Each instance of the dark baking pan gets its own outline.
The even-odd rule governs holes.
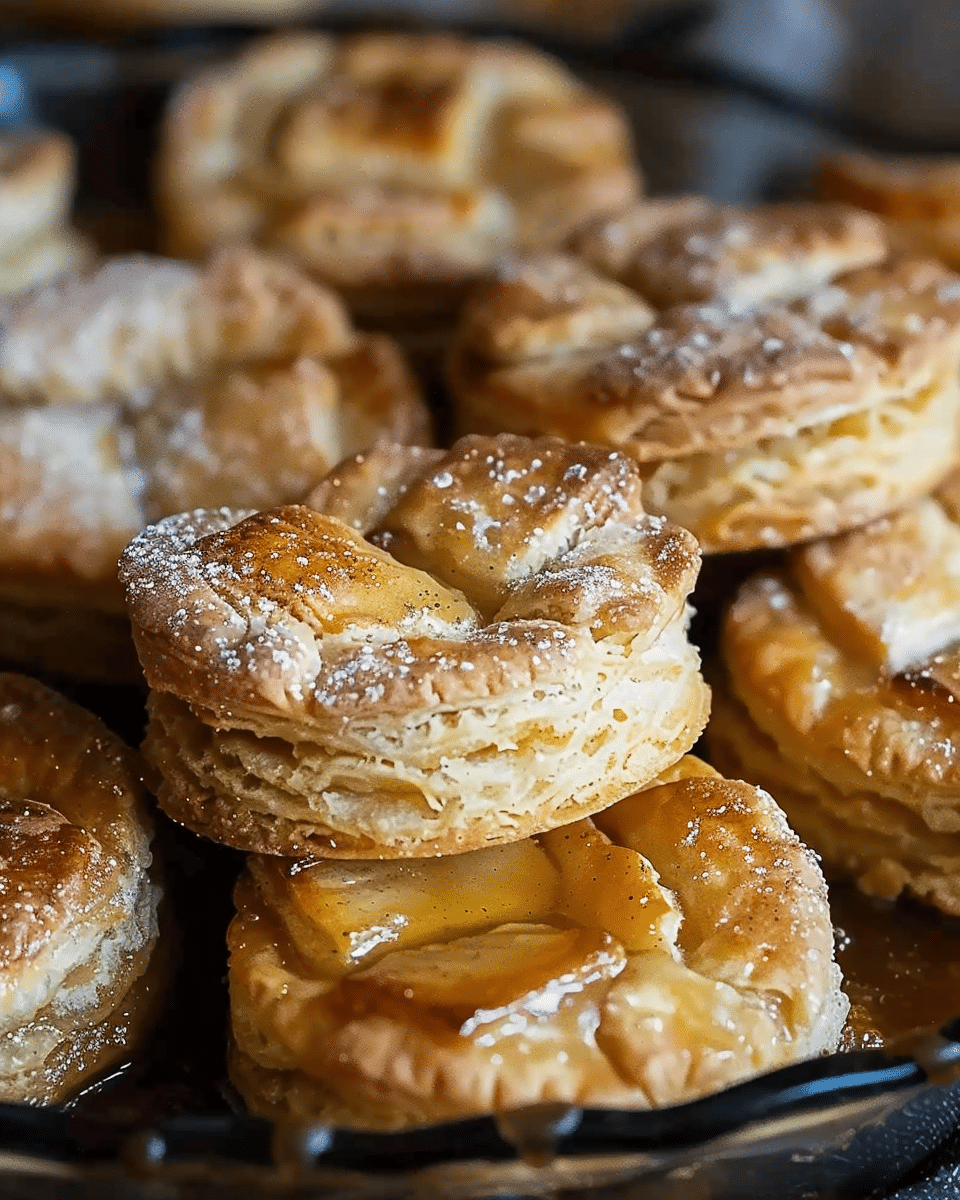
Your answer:
[[[868,1196],[884,1183],[900,1177],[945,1139],[960,1115],[960,1020],[887,1048],[834,1055],[789,1067],[688,1105],[643,1113],[550,1106],[393,1134],[364,1134],[319,1127],[273,1127],[261,1120],[232,1114],[175,1116],[146,1127],[81,1116],[72,1112],[0,1105],[0,1192],[11,1197],[209,1198],[233,1196],[466,1198],[562,1195],[570,1199],[743,1200]]]

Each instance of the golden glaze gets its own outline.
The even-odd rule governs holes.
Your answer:
[[[547,1100],[639,1107],[675,1103],[836,1042],[847,1006],[840,997],[823,879],[768,797],[745,785],[724,780],[696,760],[683,759],[662,782],[590,818],[532,839],[457,857],[377,864],[290,862],[253,856],[237,891],[238,914],[230,933],[235,1078],[254,1110],[387,1128]]]

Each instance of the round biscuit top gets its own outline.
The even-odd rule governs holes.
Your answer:
[[[221,250],[204,267],[144,256],[113,257],[91,271],[16,297],[0,306],[0,562],[11,577],[115,591],[118,554],[134,534],[152,520],[202,504],[264,506],[300,497],[337,460],[379,441],[429,441],[430,423],[420,390],[400,350],[388,337],[356,332],[338,298],[295,268],[250,249]]]
[[[652,203],[648,221],[639,207],[590,231],[581,242],[583,256],[533,256],[503,265],[496,277],[477,288],[465,309],[450,362],[449,378],[467,428],[505,428],[620,445],[645,462],[737,448],[878,405],[952,368],[960,346],[960,278],[932,260],[888,259],[880,223],[871,215],[823,205],[786,205],[755,209],[700,207],[685,199]]]
[[[193,256],[224,239],[253,240],[298,256],[325,280],[344,286],[467,279],[491,265],[506,248],[555,246],[585,221],[633,199],[641,190],[625,117],[617,106],[585,88],[556,61],[529,49],[493,42],[472,42],[445,35],[364,34],[340,38],[297,33],[259,40],[227,65],[200,74],[177,91],[165,120],[160,151],[160,197],[175,251]]]
[[[232,1007],[239,1050],[262,1064],[296,1070],[321,1083],[332,1118],[362,1125],[401,1125],[550,1100],[648,1108],[688,1100],[757,1071],[835,1044],[847,1005],[839,991],[825,885],[813,855],[802,846],[769,795],[686,757],[648,787],[591,817],[521,841],[458,856],[391,863],[338,864],[251,856],[237,891],[238,915],[230,931]]]
[[[0,676],[0,1025],[6,1027],[18,1002],[17,993],[59,941],[69,937],[121,891],[136,890],[149,863],[149,830],[140,778],[130,752],[98,719],[32,679],[3,672]]]
[[[574,670],[582,648],[606,637],[653,644],[665,626],[681,614],[699,568],[699,554],[693,536],[643,512],[638,466],[624,455],[596,447],[506,436],[464,438],[446,452],[390,446],[358,456],[336,467],[304,504],[258,513],[202,510],[163,520],[134,539],[121,563],[135,639],[148,682],[216,718],[260,711],[321,727],[349,715],[402,712],[433,705],[461,704],[541,681],[555,682]]]

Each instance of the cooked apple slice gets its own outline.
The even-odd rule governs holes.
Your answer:
[[[267,899],[278,888],[285,902],[272,904],[301,947],[316,947],[309,960],[321,971],[336,964],[342,970],[384,950],[421,946],[438,940],[486,930],[506,922],[543,920],[555,909],[560,874],[536,841],[529,840],[443,858],[361,862],[316,861],[305,864],[256,857],[250,867]]]
[[[617,975],[625,963],[624,948],[602,930],[577,928],[561,929],[545,924],[510,924],[441,944],[388,953],[380,961],[347,977],[339,986],[344,1001],[363,1012],[394,1000],[438,1016],[465,1035],[520,1006],[535,1015],[553,1013],[565,995],[581,991],[587,984]]]
[[[849,534],[811,545],[794,553],[794,571],[806,594],[828,631],[846,648],[854,649],[887,675],[895,675],[939,652],[960,638],[960,528],[935,500],[925,500],[902,512]]]
[[[637,851],[615,844],[590,818],[542,835],[538,839],[559,869],[558,913],[581,926],[599,928],[612,934],[631,954],[675,943],[680,918],[669,893],[660,886],[657,873],[649,862]]]

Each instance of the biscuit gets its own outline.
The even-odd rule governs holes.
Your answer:
[[[134,756],[94,717],[32,679],[0,673],[0,1081],[1,1100],[37,1104],[60,1103],[94,1076],[128,1055],[157,1007],[162,975],[157,949],[159,888],[151,868],[151,827]]]
[[[115,566],[123,548],[149,521],[203,504],[264,506],[299,498],[340,458],[379,441],[429,440],[429,421],[424,401],[400,350],[386,336],[356,333],[337,298],[290,266],[249,250],[223,251],[204,267],[136,256],[110,259],[94,271],[8,300],[0,315],[0,656],[67,674],[79,667],[87,677],[111,679],[126,672],[131,653]],[[82,625],[89,613],[92,633],[104,633],[102,649],[83,647],[83,663],[74,663],[74,638],[56,634]]]
[[[718,209],[668,227],[649,240],[649,227],[635,221],[640,248],[625,253],[631,226],[618,242],[617,279],[600,274],[579,257],[531,257],[502,267],[497,277],[476,290],[465,308],[447,368],[461,432],[544,434],[611,445],[631,453],[642,464],[647,508],[691,530],[707,553],[771,549],[842,531],[905,505],[938,485],[957,461],[958,369],[960,362],[960,279],[935,262],[920,260],[873,261],[884,250],[877,223],[867,215],[827,209],[807,205],[764,210],[750,219]],[[686,301],[658,311],[658,303]]]
[[[717,764],[773,789],[797,831],[836,873],[854,877],[864,891],[890,897],[906,891],[952,915],[960,915],[960,615],[960,532],[950,489],[857,531],[792,552],[788,571],[762,573],[743,587],[730,612],[722,640],[726,672],[709,731],[712,754]]]
[[[520,842],[449,858],[347,864],[251,856],[236,892],[237,914],[229,933],[232,1034],[231,1076],[253,1113],[380,1130],[447,1120],[545,1102],[643,1109],[681,1103],[774,1067],[836,1047],[848,1006],[835,963],[826,888],[814,856],[801,845],[770,796],[687,757],[647,787],[596,815]]]
[[[903,252],[938,257],[955,269],[960,267],[960,159],[948,156],[886,156],[861,152],[844,152],[825,161],[819,169],[819,191],[827,199],[852,204],[881,216],[885,221],[891,244]]]
[[[708,694],[686,635],[687,604],[700,561],[693,537],[643,512],[637,467],[628,457],[599,448],[508,437],[464,439],[447,452],[386,447],[342,464],[313,492],[309,503],[249,515],[228,509],[199,511],[162,521],[134,539],[121,564],[135,641],[151,692],[145,753],[161,776],[158,800],[173,818],[221,842],[257,852],[357,859],[457,853],[526,836],[599,810],[657,774],[690,748],[706,721]]]
[[[317,34],[294,34],[261,39],[230,63],[200,73],[176,92],[163,125],[158,168],[158,199],[173,254],[197,256],[225,240],[250,240],[296,258],[320,280],[341,289],[358,318],[382,328],[405,330],[448,322],[468,283],[486,274],[505,251],[558,246],[583,223],[636,197],[642,185],[631,155],[627,121],[618,107],[584,87],[557,62],[530,49],[493,42],[470,42],[449,36],[364,34],[337,39]]]
[[[93,250],[87,240],[68,226],[74,183],[75,148],[67,137],[50,131],[19,130],[0,134],[0,296],[9,295],[82,268],[92,262]]]

